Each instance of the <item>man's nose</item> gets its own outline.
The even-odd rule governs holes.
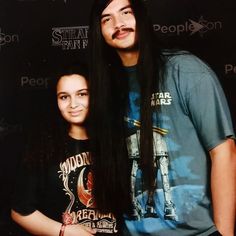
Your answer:
[[[125,23],[122,18],[122,17],[118,15],[114,17],[114,27],[116,30],[122,28],[125,24]]]

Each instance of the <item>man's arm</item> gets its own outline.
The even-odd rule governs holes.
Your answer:
[[[227,139],[226,141],[212,149],[210,153],[212,163],[211,176],[211,187],[213,206],[214,221],[219,232],[224,236],[234,236],[235,219],[236,207],[236,150],[235,143],[233,139]]]

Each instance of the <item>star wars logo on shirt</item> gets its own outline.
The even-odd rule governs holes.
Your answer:
[[[59,46],[64,50],[65,50],[86,49],[88,44],[88,26],[76,26],[72,27],[58,27],[52,28],[52,46]]]
[[[59,178],[61,178],[63,182],[63,189],[68,197],[68,203],[66,208],[63,214],[63,224],[75,224],[79,223],[92,228],[96,228],[97,232],[106,233],[116,233],[116,220],[113,214],[102,214],[96,209],[96,205],[92,195],[93,179],[90,165],[91,165],[90,155],[89,152],[83,152],[83,153],[72,156],[68,158],[60,164]]]
[[[153,93],[151,97],[151,106],[164,105],[171,105],[172,101],[172,97],[170,93],[168,92],[155,92],[157,93]]]

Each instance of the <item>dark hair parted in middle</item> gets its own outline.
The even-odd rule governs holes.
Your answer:
[[[94,166],[94,171],[96,176],[94,190],[94,194],[97,200],[98,207],[109,210],[115,209],[117,212],[122,211],[128,211],[130,202],[130,173],[127,150],[125,141],[124,122],[124,118],[127,101],[127,93],[128,87],[125,81],[125,72],[123,68],[121,60],[115,50],[107,45],[103,38],[101,31],[101,13],[112,0],[96,0],[93,5],[90,18],[90,34],[89,39],[90,63],[90,113],[89,117],[90,121],[90,136],[93,144]],[[140,145],[141,165],[144,175],[144,182],[147,189],[151,190],[154,182],[153,146],[152,127],[152,110],[150,100],[150,94],[157,89],[162,77],[163,61],[161,51],[155,37],[151,21],[147,13],[145,3],[141,0],[130,0],[130,5],[133,10],[136,21],[136,26],[137,48],[139,51],[139,57],[137,67],[137,74],[141,89],[141,116]]]

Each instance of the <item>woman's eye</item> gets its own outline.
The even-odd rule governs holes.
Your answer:
[[[64,95],[59,97],[61,100],[65,100],[69,97]]]
[[[84,96],[88,96],[88,93],[86,92],[82,92],[84,93],[79,93],[78,96],[83,97]]]

